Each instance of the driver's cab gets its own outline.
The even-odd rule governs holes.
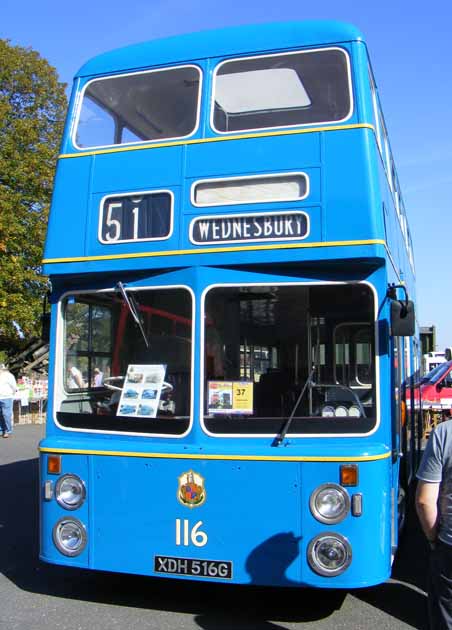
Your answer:
[[[147,432],[167,432],[165,425],[157,426],[157,419],[173,420],[180,429],[188,426],[191,404],[192,346],[192,294],[185,288],[167,288],[131,290],[118,283],[116,290],[79,293],[65,296],[62,301],[64,345],[63,369],[57,370],[56,419],[63,427],[110,431]],[[169,432],[182,432],[172,427]]]

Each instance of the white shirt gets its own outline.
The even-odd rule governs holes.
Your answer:
[[[13,398],[15,394],[17,389],[17,385],[15,377],[7,370],[0,370],[0,399],[6,399]]]
[[[103,373],[101,372],[96,372],[94,376],[94,387],[98,387],[102,386],[103,380]]]
[[[83,384],[83,378],[82,373],[77,367],[73,366],[69,370],[68,387],[71,389],[75,389],[80,388]]]

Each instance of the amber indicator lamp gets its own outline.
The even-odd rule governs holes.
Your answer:
[[[358,466],[355,464],[350,464],[348,465],[340,465],[340,484],[343,486],[358,486]]]

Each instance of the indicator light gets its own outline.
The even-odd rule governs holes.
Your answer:
[[[340,468],[340,484],[343,486],[358,486],[358,466],[355,464],[351,464],[349,465],[342,465]]]
[[[47,470],[48,474],[60,474],[62,469],[61,462],[61,456],[59,455],[49,455],[47,459]]]

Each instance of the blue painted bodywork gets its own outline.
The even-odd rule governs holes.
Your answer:
[[[233,561],[233,581],[237,583],[331,587],[366,586],[384,581],[390,570],[390,558],[388,554],[390,529],[379,524],[390,521],[391,503],[391,468],[389,459],[360,464],[360,484],[353,492],[362,492],[365,498],[364,514],[360,519],[350,516],[338,526],[323,526],[315,520],[308,509],[310,494],[320,483],[338,481],[339,463],[293,463],[250,461],[193,460],[137,457],[63,455],[64,471],[76,473],[87,482],[88,502],[77,511],[77,517],[87,525],[89,544],[83,555],[73,559],[64,558],[58,553],[48,533],[58,518],[67,515],[54,501],[46,505],[42,523],[41,558],[49,562],[112,571],[153,575],[154,555],[227,561]],[[319,576],[312,572],[306,561],[307,546],[314,535],[326,531],[336,531],[347,537],[353,547],[353,561],[346,573],[333,579]],[[192,469],[205,478],[206,503],[197,508],[186,508],[177,500],[178,476]],[[188,520],[191,528],[200,521],[209,540],[204,547],[175,545],[175,519]],[[111,450],[111,440],[88,442],[92,448]],[[341,452],[357,453],[356,444],[352,441],[341,445]],[[129,451],[131,443],[115,440],[115,450]],[[284,456],[298,455],[301,450],[293,445],[284,449]],[[57,444],[73,448],[74,441],[68,437]],[[375,443],[367,450],[381,455],[381,445]],[[269,452],[254,445],[253,454]],[[57,448],[54,439],[43,442]],[[327,446],[323,451],[325,457],[331,452]],[[312,443],[311,452],[319,452]],[[375,477],[382,481],[376,486]]]
[[[239,26],[188,34],[162,39],[158,39],[118,49],[99,55],[82,66],[75,77],[90,77],[100,74],[114,73],[178,63],[189,63],[197,59],[253,54],[284,49],[297,49],[303,46],[315,47],[362,40],[361,32],[354,25],[332,21],[305,21],[303,22],[286,22]]]
[[[57,346],[58,300],[66,291],[112,288],[119,279],[132,286],[189,286],[196,296],[195,313],[200,314],[202,292],[214,283],[345,281],[367,281],[376,291],[381,329],[379,356],[380,415],[377,431],[362,437],[290,439],[277,449],[265,438],[220,438],[207,435],[200,426],[200,317],[195,332],[193,415],[190,433],[178,439],[93,434],[62,429],[55,424],[54,399],[49,395],[47,434],[41,445],[41,485],[58,477],[46,473],[48,452],[62,452],[63,473],[75,473],[85,481],[88,499],[74,515],[86,525],[89,546],[78,558],[66,558],[58,552],[52,540],[52,527],[67,512],[53,500],[42,502],[41,558],[51,563],[154,576],[154,555],[233,561],[233,582],[248,584],[299,585],[352,588],[380,583],[389,577],[393,551],[397,542],[396,511],[399,465],[390,455],[400,450],[394,432],[390,341],[386,331],[390,308],[385,300],[387,283],[405,281],[413,298],[414,278],[375,135],[366,48],[359,31],[349,25],[316,22],[261,25],[158,40],[101,55],[83,66],[77,75],[62,147],[63,156],[58,165],[44,257],[44,269],[53,283],[49,391],[53,391]],[[279,135],[259,131],[252,138],[218,137],[210,127],[208,94],[213,67],[228,57],[335,44],[347,51],[351,59],[354,105],[352,116],[334,129],[290,129]],[[200,126],[188,143],[181,141],[173,146],[144,145],[129,151],[85,152],[73,148],[71,136],[76,98],[85,83],[93,77],[181,63],[196,63],[205,73]],[[189,240],[190,221],[202,215],[268,212],[266,203],[197,208],[190,202],[190,186],[199,179],[302,171],[310,177],[310,194],[303,200],[271,204],[271,211],[304,210],[310,217],[310,231],[299,247],[199,246]],[[98,240],[99,206],[103,196],[151,189],[170,190],[174,195],[174,231],[167,240],[106,245]],[[336,526],[321,525],[309,511],[309,496],[320,483],[339,482],[339,466],[346,461],[359,465],[359,484],[348,493],[363,495],[363,516],[347,518]],[[313,573],[306,562],[306,549],[313,536],[325,531],[337,531],[351,541],[353,561],[344,574],[330,579]],[[206,503],[191,509],[177,501],[178,477],[191,469],[205,478]],[[209,539],[205,547],[175,545],[175,519],[201,524]],[[267,461],[276,456],[296,461]]]

